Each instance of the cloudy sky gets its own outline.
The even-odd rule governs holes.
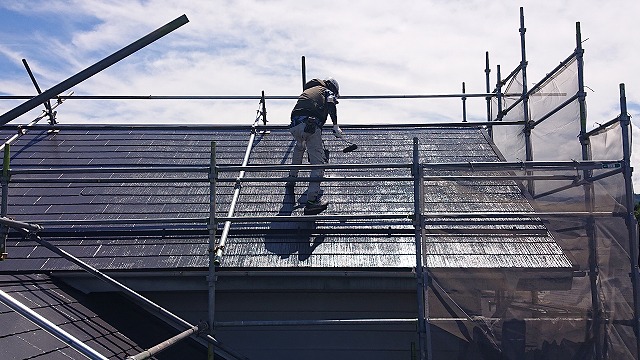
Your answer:
[[[500,64],[503,78],[520,63],[520,7],[524,7],[529,87],[571,54],[576,46],[576,22],[580,22],[585,56],[585,73],[589,126],[611,120],[619,113],[619,84],[624,82],[636,140],[640,138],[640,71],[636,70],[640,51],[637,45],[639,2],[626,0],[519,1],[507,0],[410,0],[402,1],[352,0],[296,1],[152,0],[76,1],[0,1],[0,95],[35,95],[35,91],[21,61],[25,58],[44,91],[185,13],[191,22],[71,89],[77,95],[154,95],[203,96],[220,95],[259,96],[262,90],[269,96],[297,96],[301,88],[301,55],[306,57],[307,78],[333,76],[340,82],[341,95],[459,94],[464,81],[467,93],[485,93],[485,55],[489,52],[492,90],[496,82],[496,66]],[[60,123],[115,123],[252,124],[258,107],[257,100],[128,100],[70,100],[57,109]],[[342,124],[446,122],[462,120],[461,99],[342,100],[338,109]],[[293,100],[267,100],[268,120],[273,124],[286,124]],[[486,105],[483,98],[468,98],[466,111],[469,121],[485,121]],[[0,113],[5,113],[22,101],[0,99]],[[38,108],[15,120],[25,124],[42,111]],[[634,154],[637,169],[640,164],[638,149]],[[634,176],[640,181],[640,169]]]

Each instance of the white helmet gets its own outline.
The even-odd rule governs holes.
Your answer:
[[[334,78],[330,77],[324,80],[326,83],[330,83],[335,89],[336,93],[336,95],[339,95],[339,85],[337,81]]]

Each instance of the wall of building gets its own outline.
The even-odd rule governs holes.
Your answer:
[[[217,327],[215,337],[226,345],[253,360],[272,359],[333,359],[389,359],[408,360],[416,358],[417,335],[415,323],[376,325],[330,325]],[[332,319],[362,319],[373,318],[408,319],[417,317],[417,302],[415,292],[397,292],[293,291],[285,292],[261,291],[247,292],[237,291],[233,292],[220,292],[216,294],[216,321],[224,322],[233,321],[313,320]],[[145,295],[190,322],[196,323],[207,318],[207,292],[183,292],[179,293],[154,293]]]

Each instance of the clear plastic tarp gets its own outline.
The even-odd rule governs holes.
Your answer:
[[[464,282],[465,275],[454,277],[432,271],[431,302],[427,312],[433,326],[474,341],[458,358],[511,359],[637,359],[637,341],[633,325],[635,321],[633,267],[637,256],[636,222],[629,214],[624,160],[622,122],[613,120],[596,131],[588,132],[579,101],[578,60],[572,56],[528,93],[528,117],[532,125],[529,138],[523,125],[501,125],[497,120],[492,127],[493,139],[505,160],[513,163],[526,161],[528,140],[533,162],[566,163],[561,166],[510,168],[497,172],[475,168],[472,173],[482,176],[492,175],[512,176],[511,183],[518,186],[531,205],[532,216],[527,219],[533,222],[539,220],[546,230],[537,229],[539,237],[545,230],[571,264],[570,279],[559,276],[554,284],[552,265],[542,263],[548,256],[538,243],[539,253],[530,253],[529,262],[537,261],[549,270],[538,278],[524,276],[525,270],[516,266],[502,270],[503,285],[499,288]],[[505,96],[501,105],[503,122],[524,121],[523,111],[521,74],[517,73],[502,92]],[[532,241],[532,231],[513,225],[512,236],[521,238],[521,243]],[[466,277],[473,278],[478,270],[469,267]],[[434,305],[449,302],[447,312]],[[579,167],[570,165],[588,161],[592,165]],[[451,316],[448,320],[437,318],[444,312]],[[494,99],[492,113],[498,114],[497,103]],[[591,119],[603,123],[609,119]],[[549,282],[539,281],[542,276]]]

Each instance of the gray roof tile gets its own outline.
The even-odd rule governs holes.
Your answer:
[[[34,275],[0,275],[0,288],[20,302],[108,358],[123,358],[143,351],[140,347],[109,324],[101,319],[78,300],[79,294],[66,287],[62,288],[46,275],[32,274]],[[5,305],[0,302],[0,321],[3,325],[0,329],[0,359],[72,359],[85,357],[65,343],[34,324]]]
[[[197,218],[209,217],[209,186],[206,173],[172,173],[168,171],[133,175],[120,173],[78,174],[62,170],[58,175],[16,175],[10,186],[9,215],[18,220],[46,224],[45,238],[100,269],[139,269],[202,268],[208,265],[207,246],[208,240],[206,223],[123,224],[104,226],[70,222],[74,220]],[[427,181],[425,188],[425,210],[437,212],[468,211],[505,213],[505,217],[497,219],[428,219],[426,226],[427,263],[431,266],[452,269],[479,268],[563,269],[570,273],[571,264],[539,219],[509,218],[508,213],[533,210],[514,181],[473,179],[456,181]],[[407,268],[415,267],[414,236],[410,220],[319,221],[315,223],[247,223],[233,225],[226,245],[223,268],[305,267],[350,268],[398,267]],[[11,169],[84,165],[99,166],[209,166],[211,140],[217,140],[217,165],[240,165],[249,139],[249,129],[141,129],[121,130],[93,128],[85,130],[66,129],[54,134],[33,131],[22,137],[12,146]],[[362,164],[402,164],[412,162],[413,136],[419,137],[420,161],[428,163],[440,162],[501,161],[480,128],[372,126],[345,128],[347,139],[357,142],[358,150],[347,155],[340,150],[347,145],[331,137],[325,137],[326,147],[331,150],[331,163]],[[413,181],[353,181],[347,182],[323,182],[324,195],[333,202],[325,214],[409,214],[413,212]],[[305,185],[302,181],[295,189],[295,195],[286,193],[282,182],[242,183],[236,216],[300,215]],[[9,260],[0,263],[0,271],[75,269],[73,265],[31,242],[17,238],[14,233],[9,242]],[[293,143],[287,129],[274,127],[268,135],[258,134],[248,164],[290,164]],[[325,176],[399,176],[410,177],[410,169],[326,170]],[[234,183],[221,183],[216,187],[217,217],[226,216],[232,197]],[[99,176],[111,182],[93,182],[19,183],[18,179],[37,178],[87,179]],[[244,175],[283,177],[285,172],[264,171]],[[450,171],[427,170],[426,175],[441,176],[457,174]],[[171,179],[176,181],[150,183],[142,181],[145,177]],[[239,172],[219,174],[224,178],[234,178]],[[195,182],[180,181],[185,178],[199,180]],[[515,227],[518,233],[507,236]],[[140,178],[134,182],[125,178]]]

